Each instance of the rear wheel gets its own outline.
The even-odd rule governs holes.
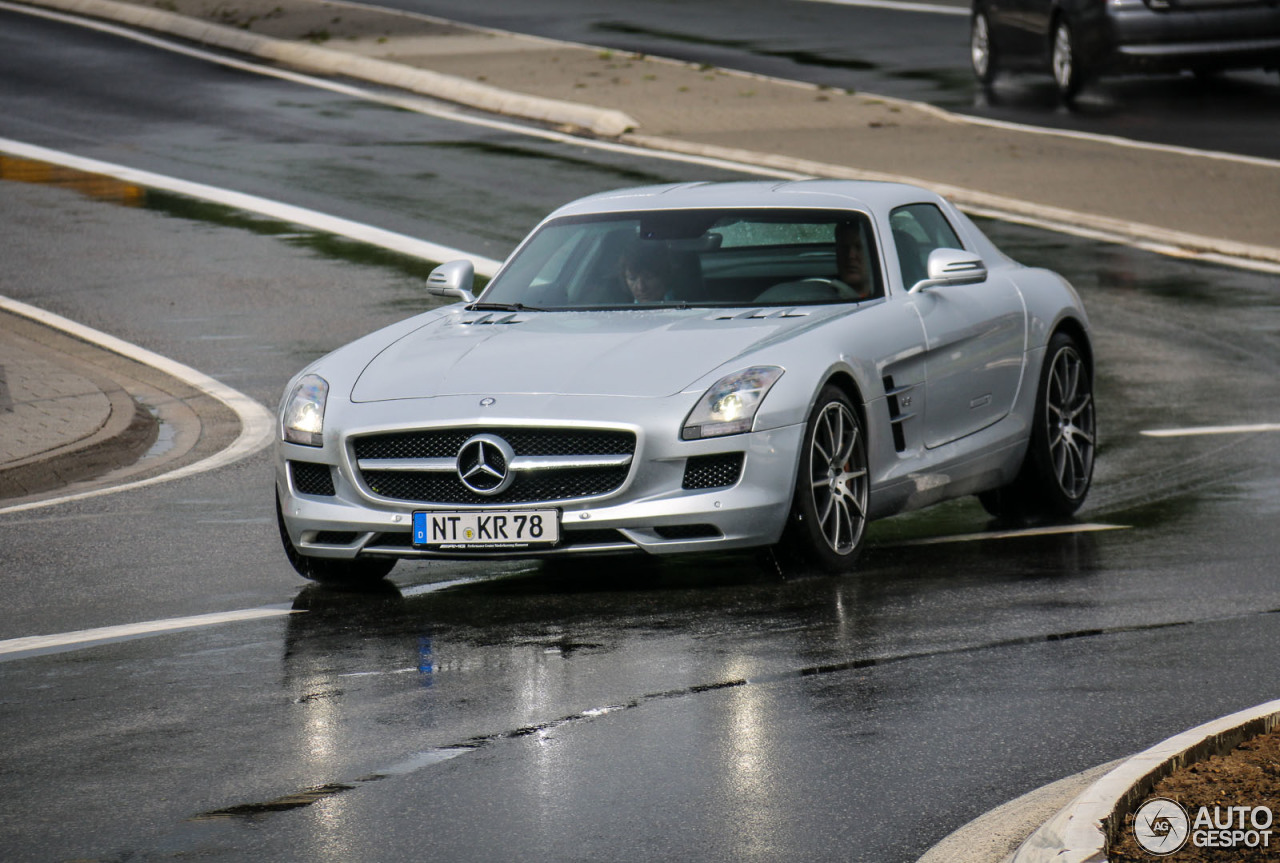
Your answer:
[[[278,492],[276,498],[276,512],[279,534],[284,551],[291,565],[298,574],[313,581],[336,586],[357,586],[373,584],[383,579],[394,568],[396,561],[392,559],[375,558],[350,560],[312,557],[301,554],[291,541],[284,523]]]
[[[791,512],[783,541],[785,547],[807,561],[831,572],[844,572],[853,568],[861,551],[865,534],[869,486],[867,449],[862,421],[849,398],[838,387],[826,386],[807,420]]]
[[[1091,484],[1096,444],[1096,415],[1090,370],[1081,348],[1073,338],[1058,332],[1051,340],[1041,375],[1029,447],[1018,478],[1009,486],[979,496],[983,506],[996,517],[1023,518],[1065,517],[1073,514],[1083,503]]]
[[[1065,18],[1059,18],[1054,26],[1051,49],[1051,68],[1059,95],[1064,102],[1069,103],[1077,96],[1083,84],[1084,69],[1080,61],[1072,28]]]
[[[971,22],[971,63],[976,78],[982,85],[987,86],[993,83],[998,73],[997,55],[992,41],[988,17],[984,11],[979,10],[974,12]]]

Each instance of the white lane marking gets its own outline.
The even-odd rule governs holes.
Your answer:
[[[240,433],[230,446],[201,460],[153,477],[89,491],[74,493],[18,505],[0,507],[0,515],[22,512],[159,484],[224,467],[264,449],[274,441],[274,414],[255,400],[193,368],[66,318],[19,301],[0,296],[0,309],[26,317],[158,370],[202,392],[225,405],[235,413],[240,423]]]
[[[256,608],[89,629],[53,635],[24,637],[0,641],[0,661],[41,653],[51,653],[151,635],[229,623],[272,618],[299,613],[287,605],[269,605]]]
[[[397,108],[453,122],[590,149],[764,176],[806,180],[809,175],[798,175],[786,171],[723,159],[670,152],[656,152],[648,148],[593,139],[505,120],[465,113],[458,108],[417,96],[402,96],[369,90],[280,68],[265,66],[182,45],[122,27],[55,12],[14,5],[0,0],[0,8],[50,19],[110,34],[215,64]],[[481,267],[482,258],[463,252],[454,252],[455,257],[468,258],[476,262],[476,272],[492,276]],[[437,256],[425,255],[430,260],[439,260]]]
[[[1269,423],[1244,425],[1192,427],[1179,429],[1166,429],[1144,430],[1139,433],[1143,436],[1161,438],[1239,434],[1250,434],[1272,432],[1280,432],[1280,424]]]
[[[939,545],[953,543],[1063,535],[1131,529],[1131,526],[1096,523],[1089,523],[1002,531],[996,531],[926,538],[889,543],[887,547]]]
[[[840,5],[911,12],[967,17],[971,14],[967,7],[962,7],[910,2],[899,2],[899,0],[805,0],[805,2],[818,2],[833,5]]]
[[[631,144],[595,140],[500,120],[463,114],[423,98],[387,95],[275,68],[261,66],[180,45],[128,29],[54,12],[18,6],[0,0],[0,8],[47,18],[108,33],[195,58],[456,122],[587,148],[697,165],[759,176],[796,179],[849,174],[849,168],[743,152],[730,158],[718,147],[691,145],[658,137],[630,134]],[[1148,225],[1105,218],[1008,199],[899,175],[859,172],[872,179],[921,185],[953,199],[965,212],[1087,238],[1097,239],[1164,255],[1271,273],[1280,273],[1280,264],[1274,260],[1274,250],[1159,229]],[[1215,151],[1205,151],[1097,134],[1024,125],[959,114],[924,103],[890,97],[863,94],[882,101],[912,107],[947,121],[1175,154],[1275,168],[1280,168],[1280,161]],[[798,87],[814,86],[795,81],[724,69],[731,74]],[[476,272],[487,274],[479,265]]]
[[[113,177],[122,181],[170,192],[260,214],[283,221],[307,226],[322,231],[350,238],[431,261],[441,262],[464,258],[472,261],[478,274],[489,276],[496,272],[499,262],[361,223],[255,196],[62,152],[5,138],[0,138],[0,151],[24,158],[51,163],[81,171]]]

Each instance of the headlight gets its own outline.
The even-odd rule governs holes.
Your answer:
[[[323,445],[323,434],[324,416],[328,392],[328,383],[318,375],[305,375],[296,385],[285,402],[281,412],[281,420],[284,440],[294,443],[318,447]]]
[[[785,371],[781,368],[772,366],[750,367],[722,378],[703,395],[684,423],[681,439],[692,440],[742,433],[751,430],[757,410],[768,392]]]

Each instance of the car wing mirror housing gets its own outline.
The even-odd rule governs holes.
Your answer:
[[[455,260],[441,265],[433,270],[427,278],[427,289],[430,294],[442,297],[455,298],[471,304],[476,298],[473,293],[474,277],[474,264],[469,260]]]
[[[930,253],[927,264],[927,278],[918,282],[909,289],[911,293],[934,287],[971,284],[983,282],[988,278],[988,270],[981,258],[968,251],[955,249],[939,248]]]

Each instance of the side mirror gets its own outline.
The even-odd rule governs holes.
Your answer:
[[[433,270],[427,278],[427,291],[433,295],[458,299],[471,304],[476,299],[472,292],[474,281],[474,264],[468,260],[455,260],[441,265]]]
[[[927,264],[927,278],[918,282],[909,289],[910,294],[931,287],[979,283],[987,279],[988,271],[981,259],[970,252],[963,250],[940,248],[930,252]]]

